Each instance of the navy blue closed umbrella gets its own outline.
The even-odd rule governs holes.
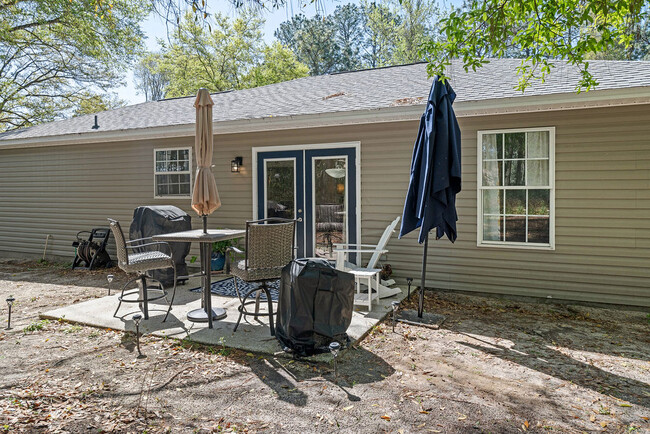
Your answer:
[[[424,243],[424,247],[418,316],[422,317],[428,237],[430,231],[436,227],[436,239],[442,238],[445,234],[452,243],[457,239],[456,223],[457,219],[456,196],[461,190],[461,133],[452,106],[456,95],[447,81],[443,83],[435,76],[425,111],[421,118],[418,135],[414,147],[409,186],[405,202],[399,238],[420,227],[419,242]]]

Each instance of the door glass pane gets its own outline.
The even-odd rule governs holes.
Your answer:
[[[295,160],[285,160],[281,161],[266,161],[266,218],[275,217],[295,219],[295,191],[294,187],[295,171]]]
[[[329,259],[334,259],[333,248],[334,243],[347,243],[347,207],[345,198],[347,186],[347,169],[346,158],[336,157],[338,158],[314,158],[313,162],[314,166],[313,194],[314,200],[314,227],[315,231],[314,250],[315,256],[323,257]]]

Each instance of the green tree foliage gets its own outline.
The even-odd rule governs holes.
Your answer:
[[[395,49],[390,63],[397,64],[411,63],[425,60],[419,50],[420,46],[425,42],[432,40],[437,40],[434,34],[433,27],[441,18],[439,10],[433,1],[429,0],[391,0],[392,10],[393,15],[399,17],[398,24],[394,32],[395,38]]]
[[[88,114],[92,114],[125,106],[126,102],[120,99],[114,94],[110,93],[104,94],[93,94],[87,91],[83,91],[78,97],[78,101],[76,109],[74,111],[73,116],[79,116]]]
[[[552,70],[555,58],[565,60],[579,68],[581,76],[575,90],[588,90],[596,86],[597,82],[589,71],[589,59],[603,57],[636,59],[647,55],[647,26],[649,15],[648,0],[526,0],[514,1],[492,0],[471,0],[441,20],[443,38],[431,39],[422,46],[422,54],[430,61],[429,72],[444,77],[445,70],[454,58],[462,59],[465,69],[477,69],[489,61],[488,57],[505,57],[514,47],[524,58],[518,70],[520,77],[518,88],[524,90],[535,79],[543,80]]]
[[[362,57],[364,65],[373,68],[391,65],[393,62],[393,57],[396,50],[396,43],[395,30],[400,24],[400,17],[396,14],[387,6],[380,3],[364,1],[362,4],[362,9],[364,24],[365,43],[362,50]]]
[[[363,60],[361,56],[361,51],[365,42],[364,25],[364,18],[361,9],[353,4],[348,4],[337,7],[332,15],[332,24],[336,33],[336,42],[339,53],[338,56],[338,69],[347,71],[354,70],[361,68],[363,64]]]
[[[249,88],[262,86],[303,77],[309,75],[309,68],[304,64],[299,62],[291,51],[283,47],[278,41],[263,48],[261,63],[256,64],[250,71],[241,81],[242,87]]]
[[[74,110],[82,91],[93,88],[103,91],[118,84],[121,75],[139,50],[142,38],[138,23],[147,13],[146,5],[151,4],[138,0],[114,0],[108,1],[90,0],[0,0],[0,131],[23,127],[60,118]]]
[[[290,21],[283,22],[275,32],[275,36],[281,44],[289,48],[296,56],[299,61],[307,65],[311,75],[319,75],[338,71],[340,51],[337,41],[337,34],[334,22],[331,16],[324,17],[317,15],[312,18],[307,18],[302,14],[294,16]]]
[[[384,66],[416,62],[423,60],[419,50],[420,45],[434,36],[433,27],[440,13],[432,0],[392,0],[384,3],[362,2],[361,7],[351,4],[338,6],[331,15],[308,18],[301,14],[281,24],[275,33],[276,38],[295,53],[298,59],[308,65],[312,75],[353,70],[362,68]]]
[[[160,53],[145,53],[139,60],[134,69],[134,87],[145,96],[146,101],[156,101],[165,98],[165,90],[170,81],[165,71],[161,70],[162,56]]]
[[[627,31],[631,38],[627,45],[622,41],[613,44],[602,51],[593,53],[587,53],[585,57],[587,59],[616,60],[650,60],[650,19],[647,15],[638,22],[631,24]]]
[[[192,95],[202,86],[213,92],[234,89],[239,89],[288,80],[306,75],[307,68],[298,62],[293,54],[280,46],[275,45],[268,47],[264,44],[262,34],[263,22],[258,13],[251,10],[244,10],[233,20],[219,14],[215,15],[207,27],[197,22],[192,14],[188,13],[172,36],[170,43],[159,41],[161,45],[161,57],[157,71],[165,75],[169,82],[165,88],[165,97],[172,97]]]

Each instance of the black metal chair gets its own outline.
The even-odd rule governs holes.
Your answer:
[[[135,273],[137,276],[124,283],[117,308],[113,316],[116,317],[122,302],[129,303],[138,303],[145,319],[149,318],[148,306],[149,302],[158,300],[163,298],[167,299],[168,293],[160,281],[146,275],[148,271],[172,267],[174,271],[174,281],[172,297],[166,314],[163,320],[165,322],[171,310],[176,290],[176,267],[171,255],[171,248],[167,242],[148,242],[152,238],[142,238],[126,242],[119,221],[108,219],[116,244],[119,268],[128,273]],[[127,291],[128,285],[139,279],[141,283],[139,288]],[[158,283],[158,288],[147,286],[148,279]],[[170,253],[162,252],[153,248],[166,248]],[[149,297],[149,291],[159,292],[153,297]],[[129,254],[127,250],[135,250],[138,252]],[[137,294],[137,298],[126,298]]]
[[[231,267],[231,252],[245,254],[241,250],[235,247],[230,247],[226,253],[226,272],[233,276],[236,291],[241,304],[238,308],[240,314],[234,331],[236,331],[244,314],[256,317],[268,316],[272,336],[275,336],[273,304],[267,282],[280,278],[282,269],[294,259],[295,229],[295,220],[273,218],[246,222],[246,244],[245,259],[238,261]],[[262,282],[258,287],[250,289],[242,297],[237,284],[237,277],[246,282]],[[268,305],[268,312],[259,312],[261,291],[265,294]],[[256,309],[252,312],[246,308],[254,303]],[[248,298],[255,292],[257,293],[254,301]]]

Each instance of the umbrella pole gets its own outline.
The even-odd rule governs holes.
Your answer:
[[[202,215],[203,229],[203,233],[206,234],[207,234],[207,215],[203,214],[205,215]]]
[[[421,281],[419,297],[418,308],[418,317],[421,318],[423,317],[424,289],[425,287],[426,271],[426,267],[428,250],[428,232],[425,237],[423,249],[422,268]]]

